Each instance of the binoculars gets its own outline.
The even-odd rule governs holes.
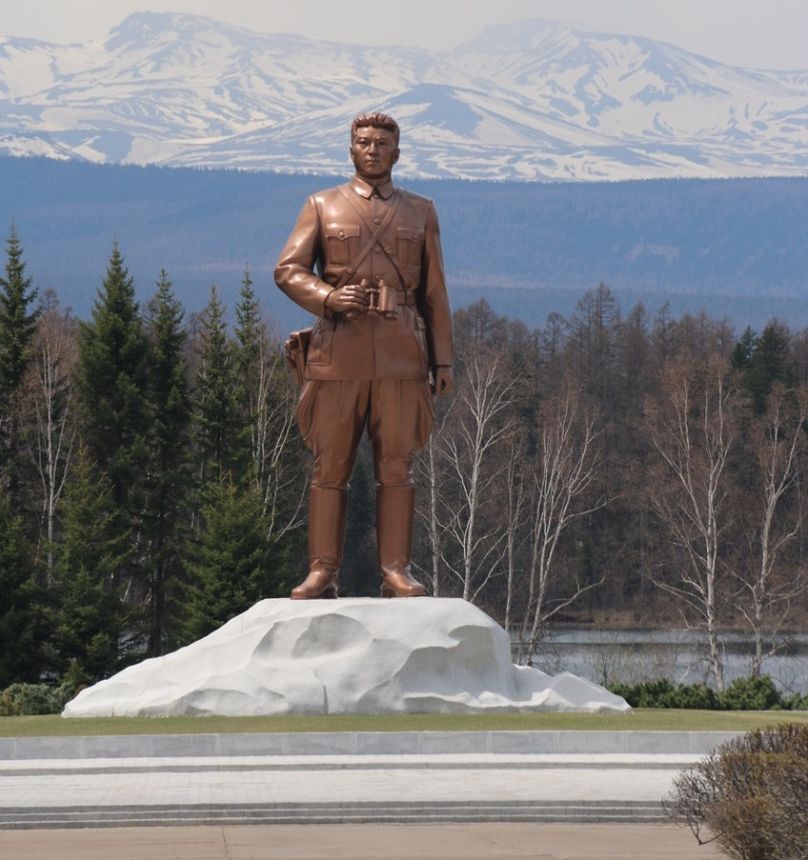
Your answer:
[[[396,288],[387,284],[381,277],[375,277],[372,287],[367,280],[363,278],[358,285],[363,288],[368,299],[368,313],[374,313],[386,319],[394,319],[398,316],[397,308],[398,302]],[[356,319],[359,314],[355,311],[349,311],[344,315],[350,319]]]
[[[385,318],[392,319],[396,318],[397,314],[397,292],[395,288],[385,283],[383,279],[379,277],[375,279],[375,286],[366,287],[367,294],[369,299],[369,312],[375,313]]]

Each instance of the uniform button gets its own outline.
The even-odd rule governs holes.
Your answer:
[[[345,234],[344,231],[340,231],[339,234],[339,238],[343,239],[345,238]]]
[[[374,218],[374,223],[378,225],[379,225],[382,223],[382,219],[377,217],[378,218]]]
[[[385,251],[386,253],[391,254],[392,252],[392,247],[390,246],[385,246]]]

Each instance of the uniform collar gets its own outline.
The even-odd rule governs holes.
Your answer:
[[[374,186],[355,174],[350,181],[350,185],[356,193],[365,198],[369,199],[373,193],[374,189],[378,190],[378,193],[381,198],[386,200],[392,195],[395,189],[391,180],[378,186]]]

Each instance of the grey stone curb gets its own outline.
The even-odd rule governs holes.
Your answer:
[[[706,754],[722,743],[738,736],[741,732],[589,731],[481,731],[477,732],[388,732],[144,735],[0,738],[0,760],[42,760],[65,759],[258,756],[316,756],[480,754]]]
[[[52,808],[45,810],[7,809],[0,813],[0,829],[108,827],[163,825],[241,824],[392,823],[455,823],[497,821],[520,822],[603,822],[626,823],[662,821],[665,817],[661,803],[649,801],[547,801],[525,802],[469,801],[471,802],[326,804],[213,805],[81,808],[77,807]]]
[[[121,764],[80,767],[48,761],[37,767],[16,768],[11,764],[0,770],[4,778],[58,775],[73,775],[79,777],[96,774],[117,774],[154,773],[156,768],[162,773],[195,773],[206,772],[227,773],[268,771],[279,772],[331,771],[416,770],[466,771],[493,770],[550,770],[600,769],[613,771],[662,770],[677,770],[690,766],[697,760],[697,756],[682,756],[677,759],[667,758],[663,761],[643,759],[623,762],[603,761],[592,757],[582,761],[543,761],[532,758],[521,761],[481,761],[476,756],[465,762],[435,759],[430,761],[409,761],[399,758],[365,762],[359,757],[353,757],[344,762],[317,761],[302,763],[298,760],[290,762],[283,757],[256,759],[251,763],[230,764],[227,759],[217,764],[199,764],[199,759],[189,759],[187,764],[130,764],[128,760],[120,760]],[[63,759],[59,762],[80,761],[76,759]]]

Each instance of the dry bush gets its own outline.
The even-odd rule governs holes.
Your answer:
[[[750,732],[720,747],[696,765],[686,770],[676,779],[673,796],[665,802],[666,812],[672,821],[689,826],[700,844],[715,840],[730,857],[740,860],[804,860],[808,855],[808,724],[785,724],[777,727]]]

